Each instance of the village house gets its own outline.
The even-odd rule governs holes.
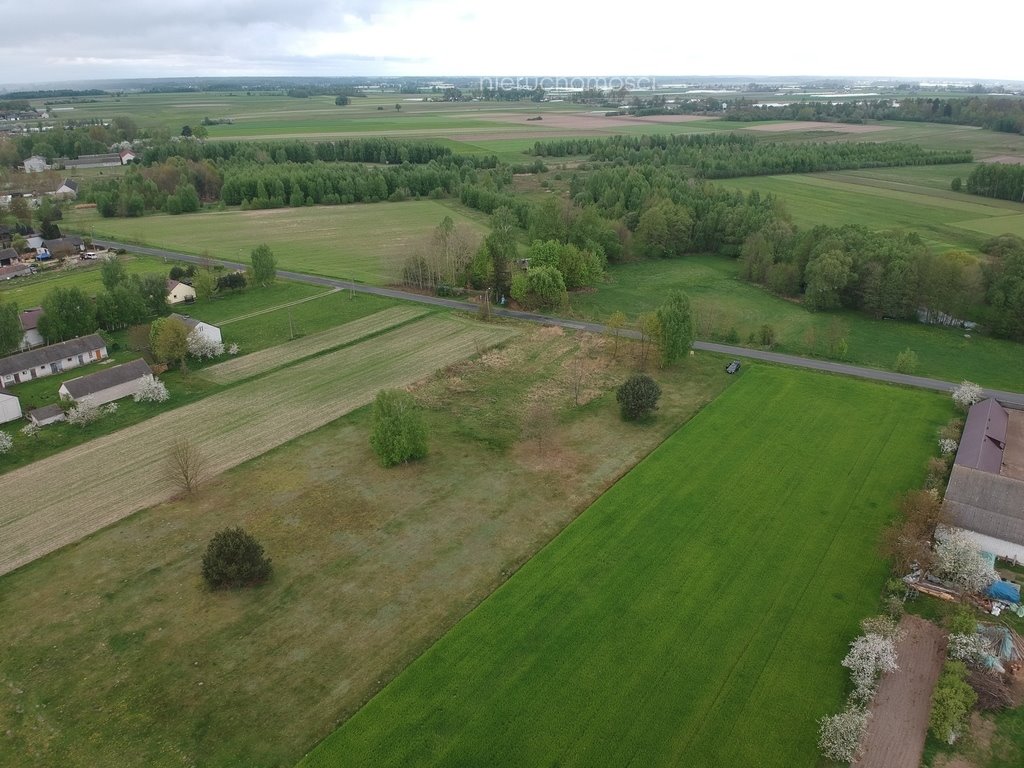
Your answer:
[[[45,341],[37,328],[39,319],[43,314],[43,310],[40,306],[24,310],[19,313],[19,320],[21,324],[23,335],[19,349],[24,350],[43,345]]]
[[[1007,409],[991,397],[972,406],[968,414],[951,473],[943,503],[952,525],[965,531],[983,550],[1004,558],[1024,561],[1024,411]]]
[[[126,165],[130,163],[136,159],[137,155],[130,149],[123,149],[119,154],[122,164]]]
[[[65,258],[73,255],[77,255],[85,251],[85,244],[83,238],[76,236],[71,235],[51,240],[43,240],[42,248],[49,252],[50,256],[56,258]]]
[[[0,387],[5,388],[11,385],[55,374],[103,359],[108,356],[105,342],[99,335],[93,334],[67,341],[19,353],[0,359]]]
[[[65,178],[57,189],[52,193],[54,197],[58,197],[64,199],[76,199],[78,192],[78,183],[73,180]]]
[[[211,342],[218,343],[222,343],[222,339],[221,330],[215,325],[209,324],[186,315],[174,313],[168,317],[179,320],[189,328],[190,332],[194,332]]]
[[[6,423],[21,418],[22,412],[19,398],[8,393],[0,392],[0,423]]]
[[[19,253],[13,248],[4,248],[0,250],[0,266],[10,266],[20,261]]]
[[[127,363],[110,367],[100,371],[65,381],[59,389],[60,399],[79,401],[86,399],[97,406],[133,395],[143,387],[144,377],[151,375],[152,371],[144,359],[138,358]]]
[[[50,167],[46,162],[45,156],[33,155],[23,161],[23,166],[26,173],[42,172],[49,169]]]
[[[166,299],[167,303],[172,304],[195,301],[196,293],[193,287],[179,281],[168,279],[166,285],[167,294]]]

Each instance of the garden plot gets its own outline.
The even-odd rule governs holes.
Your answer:
[[[419,318],[431,311],[420,307],[401,306],[387,309],[329,330],[307,336],[291,342],[225,361],[204,369],[200,375],[218,384],[230,384],[293,363],[327,350],[333,349]]]
[[[437,370],[511,337],[516,332],[506,327],[480,324],[455,317],[433,317],[268,375],[53,456],[0,477],[0,575],[14,569],[142,509],[172,497],[177,487],[166,475],[168,448],[179,438],[189,438],[204,456],[207,475],[215,475],[329,422],[369,402],[380,389],[408,386]]]

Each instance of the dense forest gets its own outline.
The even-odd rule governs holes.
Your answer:
[[[532,151],[535,156],[562,156],[585,155],[594,160],[626,164],[681,165],[692,169],[696,176],[704,178],[720,178],[880,167],[971,162],[970,151],[927,150],[917,145],[892,142],[821,142],[780,143],[760,141],[753,137],[732,133],[620,136],[605,138],[568,138],[535,143]]]
[[[891,120],[944,123],[975,126],[1001,132],[1024,133],[1024,98],[971,97],[967,98],[911,98],[832,102],[824,101],[802,101],[784,105],[759,105],[749,100],[739,99],[730,104],[726,119],[736,121],[789,120],[830,121],[858,123],[868,120]]]

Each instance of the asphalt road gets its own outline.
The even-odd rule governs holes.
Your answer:
[[[829,361],[700,341],[696,341],[693,346],[696,350],[709,351],[736,358],[757,360],[942,392],[951,392],[957,384],[937,379],[909,375]],[[395,289],[279,269],[277,273],[281,278],[328,287],[336,287],[374,295],[476,313],[480,305],[453,299],[418,294]],[[216,264],[231,269],[248,269],[248,264],[206,258],[163,249],[134,245],[107,240],[93,239],[94,244],[109,248],[120,249],[164,259],[201,264]],[[552,326],[603,334],[606,329],[603,324],[568,319],[492,306],[492,315]],[[985,397],[994,397],[1006,404],[1024,409],[1024,393],[985,389]],[[621,335],[635,338],[639,336],[638,332],[623,328]]]

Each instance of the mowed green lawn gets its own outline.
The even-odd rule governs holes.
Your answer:
[[[72,269],[48,269],[33,275],[0,282],[0,301],[16,303],[20,309],[38,306],[46,295],[57,287],[67,288],[76,287],[80,289],[87,295],[93,295],[104,290],[102,282],[99,261],[81,263],[82,265]],[[143,256],[121,256],[127,271],[131,274],[140,274],[157,273],[167,276],[170,266],[157,259]]]
[[[428,246],[433,231],[446,215],[473,236],[483,238],[486,216],[475,215],[457,205],[433,200],[419,201],[248,211],[205,212],[186,216],[154,215],[136,219],[103,219],[94,211],[78,211],[68,217],[68,228],[97,237],[166,248],[233,261],[248,261],[252,249],[263,242],[271,247],[280,268],[370,283],[387,284],[397,280],[407,259]]]
[[[839,664],[861,618],[876,611],[886,568],[876,551],[879,530],[892,513],[894,497],[919,483],[939,425],[950,415],[949,404],[936,395],[804,372],[749,365],[736,383],[601,497],[583,515],[304,760],[303,768],[331,766],[815,766],[817,718],[840,707],[848,678]]]
[[[752,334],[758,335],[762,325],[770,325],[775,331],[778,351],[799,355],[824,356],[830,327],[837,322],[844,328],[848,344],[847,361],[882,369],[893,369],[899,352],[909,348],[916,352],[919,363],[915,373],[956,382],[967,378],[993,388],[1024,391],[1024,366],[1013,363],[1021,359],[1023,347],[1015,342],[974,335],[966,339],[964,331],[890,320],[875,320],[859,313],[810,312],[800,304],[774,296],[762,288],[739,279],[737,260],[719,256],[697,255],[677,259],[640,262],[613,266],[609,270],[609,281],[591,293],[573,294],[570,299],[573,311],[586,318],[604,322],[616,310],[625,312],[632,320],[640,313],[656,310],[672,289],[686,290],[694,305],[699,339],[722,341],[733,327],[744,345]]]

